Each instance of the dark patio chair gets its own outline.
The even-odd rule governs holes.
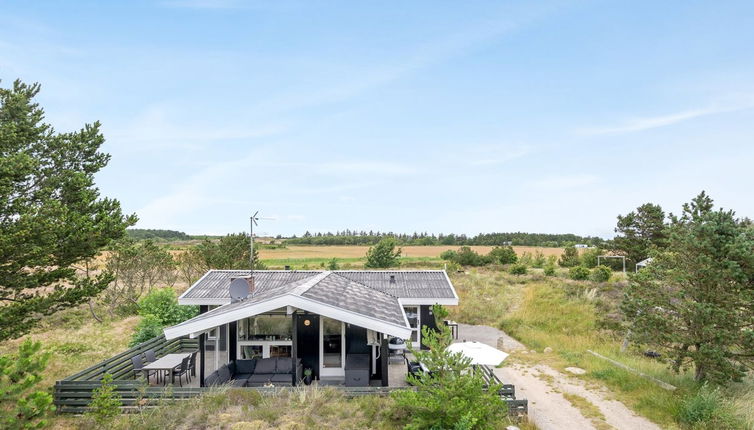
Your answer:
[[[145,360],[147,363],[151,363],[157,360],[155,351],[152,349],[150,349],[145,352]],[[160,381],[160,376],[162,375],[164,379],[164,372],[166,371],[155,371],[157,375],[157,382],[159,385]]]
[[[137,354],[136,356],[131,357],[132,365],[133,365],[134,377],[138,378],[140,374],[143,374],[143,370],[144,364],[142,360],[141,354]],[[149,377],[153,374],[158,375],[157,371],[147,371],[147,383],[149,383]]]
[[[407,374],[413,376],[419,379],[424,372],[419,362],[413,362],[408,359],[408,357],[405,358],[405,359],[407,367]]]
[[[189,368],[190,372],[190,376],[196,376],[196,359],[198,352],[199,351],[195,351],[190,355]]]
[[[175,380],[175,376],[179,376],[179,386],[183,387],[182,386],[182,378],[185,374],[187,382],[190,382],[189,366],[190,356],[187,356],[182,360],[180,365],[173,369],[171,383],[174,384]]]

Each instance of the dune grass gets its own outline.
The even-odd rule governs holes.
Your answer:
[[[604,300],[615,300],[615,284],[603,285],[568,280],[561,277],[545,277],[536,272],[521,277],[489,269],[479,269],[451,276],[461,298],[460,305],[450,313],[459,322],[497,326],[539,353],[547,347],[553,348],[553,353],[516,355],[515,360],[533,361],[547,364],[561,370],[569,366],[584,368],[588,372],[581,377],[588,383],[608,387],[617,398],[638,413],[666,428],[705,428],[706,423],[698,423],[693,426],[681,423],[680,410],[685,400],[696,395],[700,387],[689,372],[677,374],[669,370],[666,364],[646,357],[636,350],[620,351],[621,337],[600,324],[605,308]],[[736,384],[720,392],[726,402],[735,405],[735,414],[754,430],[754,386],[751,381]],[[588,349],[613,359],[641,372],[678,387],[677,391],[667,391],[651,381],[589,354]]]

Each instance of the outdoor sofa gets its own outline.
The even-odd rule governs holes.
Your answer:
[[[297,382],[302,379],[303,367],[300,359],[296,359],[296,363],[294,367],[292,358],[286,357],[276,358],[248,359],[239,359],[222,366],[205,378],[205,386],[214,386],[228,384],[235,387],[258,387],[268,385],[293,385],[293,374],[295,373]]]

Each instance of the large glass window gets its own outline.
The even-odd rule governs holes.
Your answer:
[[[268,341],[281,340],[291,340],[293,331],[292,322],[292,318],[286,315],[260,315],[254,317],[246,318],[239,321],[238,328],[238,339],[242,341],[251,340],[264,340]]]
[[[323,359],[322,368],[342,368],[343,334],[343,322],[324,317],[321,320],[322,328],[322,355]]]

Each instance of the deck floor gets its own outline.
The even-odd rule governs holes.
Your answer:
[[[389,363],[388,369],[389,387],[402,387],[407,386],[406,377],[407,370],[405,361],[399,361],[394,357]],[[314,381],[314,385],[333,386],[344,385],[343,378],[327,378],[320,381]],[[199,387],[198,371],[197,375],[191,377],[191,381],[187,382],[185,375],[181,381],[183,387]],[[150,380],[150,386],[161,386],[164,384],[161,378],[159,385],[153,376]],[[380,386],[380,380],[369,381],[371,386]],[[175,386],[179,386],[178,379],[176,376]]]

